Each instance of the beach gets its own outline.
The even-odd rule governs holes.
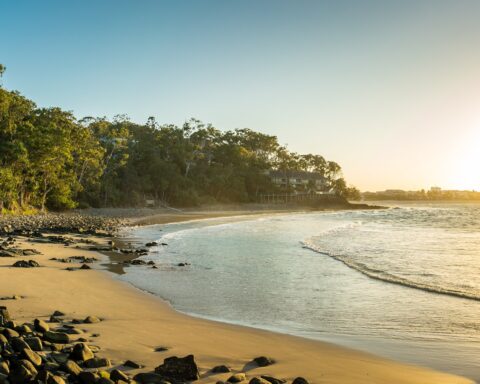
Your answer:
[[[87,270],[65,270],[75,264],[66,264],[50,259],[78,256],[105,258],[102,254],[59,244],[41,244],[19,239],[22,248],[34,248],[42,253],[31,258],[41,264],[39,268],[9,268],[16,259],[0,257],[0,296],[22,296],[20,300],[4,300],[1,305],[6,305],[17,322],[29,322],[36,318],[47,320],[55,310],[63,311],[68,318],[99,317],[102,321],[95,324],[82,324],[80,328],[86,331],[78,337],[85,337],[89,344],[98,345],[101,349],[100,355],[110,358],[114,367],[121,366],[124,361],[132,360],[144,366],[141,370],[131,370],[131,374],[153,370],[167,357],[193,354],[200,370],[200,383],[213,383],[227,380],[233,373],[246,372],[247,380],[262,375],[268,375],[291,381],[297,377],[303,377],[312,383],[471,383],[470,379],[418,367],[402,364],[379,357],[326,343],[271,332],[195,318],[175,311],[167,302],[113,278],[110,273],[96,268]],[[257,356],[267,356],[276,362],[266,367],[252,366],[249,362]],[[222,364],[231,367],[232,373],[212,374],[209,369]],[[106,244],[107,239],[89,238]],[[160,352],[154,350],[161,347],[168,349]],[[169,216],[164,222],[172,220]]]

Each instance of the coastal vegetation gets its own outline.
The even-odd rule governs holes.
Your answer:
[[[245,129],[223,131],[192,118],[181,126],[170,124],[161,125],[151,116],[145,124],[133,123],[126,115],[119,115],[110,120],[104,117],[86,117],[78,119],[70,112],[57,107],[41,108],[17,91],[9,91],[0,85],[0,212],[26,212],[30,210],[63,210],[78,207],[100,207],[143,206],[148,199],[165,205],[190,206],[207,203],[228,202],[242,203],[258,201],[258,195],[279,192],[279,188],[268,177],[269,170],[318,172],[325,180],[325,190],[333,191],[340,196],[354,198],[360,196],[355,188],[346,186],[340,165],[319,155],[293,153],[279,143],[277,137]],[[0,66],[0,77],[6,69]]]
[[[397,190],[389,190],[374,192],[362,192],[362,199],[372,201],[387,200],[410,201],[480,201],[480,192],[467,190],[443,190],[437,187],[433,187],[429,190],[417,190],[413,191]]]

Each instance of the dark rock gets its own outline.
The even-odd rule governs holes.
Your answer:
[[[101,321],[98,317],[94,316],[87,316],[89,317],[85,318],[83,322],[88,324],[99,323]]]
[[[286,380],[280,379],[275,378],[270,376],[264,375],[262,375],[261,378],[272,384],[282,384],[286,383]]]
[[[61,329],[61,331],[67,334],[72,335],[77,335],[82,334],[82,331],[81,331],[77,329],[72,327],[73,328],[69,328]]]
[[[214,366],[216,367],[212,368],[211,372],[216,373],[226,373],[231,372],[231,370],[228,366],[224,365],[220,365],[218,366]]]
[[[144,260],[139,259],[135,259],[130,262],[131,265],[146,265],[146,261]]]
[[[265,367],[274,364],[274,360],[264,356],[260,356],[253,359],[252,362],[259,366],[260,367]]]
[[[78,374],[78,379],[81,384],[95,384],[99,377],[96,373],[89,371],[83,371]]]
[[[72,352],[70,354],[70,359],[77,361],[81,361],[83,362],[87,360],[93,359],[95,357],[93,352],[92,351],[86,344],[82,343],[79,343],[74,345]]]
[[[55,310],[55,312],[51,315],[55,317],[61,317],[66,315],[62,312],[57,310]]]
[[[18,268],[29,268],[40,267],[40,266],[36,261],[32,260],[24,261],[25,260],[21,260],[16,262],[11,266]]]
[[[130,360],[128,360],[124,362],[123,366],[131,368],[136,369],[142,368],[143,367],[139,364]]]
[[[8,375],[10,371],[9,366],[6,361],[0,361],[0,374]]]
[[[188,356],[181,358],[175,356],[171,357],[165,359],[163,364],[155,368],[155,373],[159,374],[164,377],[169,379],[189,381],[193,381],[199,379],[199,373],[198,368],[194,360],[194,355],[188,355]]]
[[[90,270],[91,268],[90,266],[86,264],[82,264],[82,266],[78,269],[85,270]]]
[[[271,384],[268,381],[262,378],[255,377],[253,378],[249,381],[249,384]]]
[[[115,382],[110,379],[105,377],[101,377],[96,383],[97,384],[115,384]]]
[[[307,380],[302,377],[298,377],[293,380],[292,384],[309,384]]]
[[[39,383],[50,384],[65,384],[65,380],[60,376],[56,375],[52,373],[47,370],[43,370],[39,372],[35,378],[35,381]]]
[[[50,328],[48,324],[44,321],[39,319],[35,319],[34,322],[34,324],[35,330],[40,332],[44,333],[50,330]]]
[[[21,325],[16,327],[15,330],[21,334],[28,334],[33,332],[29,325],[27,324],[23,324]]]
[[[22,252],[24,257],[25,256],[32,256],[40,254],[40,252],[34,249],[25,249]]]
[[[18,337],[11,338],[10,343],[10,344],[12,348],[15,352],[21,352],[25,349],[31,349],[29,345],[28,345],[26,341],[19,337]]]
[[[39,367],[42,365],[42,358],[35,352],[30,349],[24,349],[22,352],[22,357],[31,362],[34,366]]]
[[[148,247],[157,246],[158,244],[158,243],[154,241],[152,242],[146,243],[145,246]]]
[[[120,380],[127,382],[129,381],[129,379],[127,375],[123,372],[117,369],[115,369],[110,372],[110,379],[116,382]]]
[[[54,343],[62,344],[66,344],[70,342],[70,336],[67,334],[62,332],[58,332],[49,331],[45,332],[44,337],[47,341]]]
[[[20,337],[20,334],[16,331],[13,329],[9,328],[5,328],[3,331],[3,335],[8,339],[9,339],[16,337]]]
[[[37,351],[42,351],[43,349],[43,345],[42,340],[38,337],[26,337],[24,340],[32,350]]]
[[[111,365],[111,363],[109,359],[105,358],[99,358],[95,357],[86,361],[85,362],[85,366],[88,368],[93,368],[110,367]]]
[[[23,384],[28,383],[34,379],[38,372],[34,366],[27,360],[19,360],[21,361],[16,361],[12,368],[11,366],[10,372],[8,376],[8,379],[11,384]]]
[[[71,360],[67,360],[62,366],[62,369],[66,372],[74,376],[78,376],[82,371],[82,370],[78,365],[78,364]]]
[[[0,306],[0,325],[1,327],[5,326],[7,322],[11,321],[11,320],[7,307],[3,306]]]
[[[164,352],[169,350],[169,348],[164,346],[159,346],[161,347],[157,347],[153,350],[156,352]]]
[[[239,383],[246,380],[246,376],[245,373],[238,373],[233,375],[228,378],[227,382],[232,383]]]

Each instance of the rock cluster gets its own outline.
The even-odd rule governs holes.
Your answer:
[[[15,235],[32,236],[39,232],[62,233],[69,233],[86,234],[100,236],[109,236],[124,222],[121,219],[101,216],[96,216],[77,213],[50,213],[27,216],[8,216],[0,217],[0,235]],[[52,241],[56,239],[49,239]]]
[[[58,320],[53,325],[41,319],[35,319],[33,323],[17,324],[11,317],[6,307],[0,305],[0,384],[130,384],[183,384],[198,380],[201,375],[193,354],[183,357],[172,356],[164,359],[163,363],[155,368],[154,372],[141,372],[132,377],[128,372],[118,368],[142,369],[142,365],[129,360],[114,368],[108,358],[98,356],[99,348],[90,344],[83,338],[73,341],[71,336],[77,333],[73,324],[84,323],[98,323],[100,319],[91,315],[82,320],[66,321],[64,312],[56,311],[50,317]],[[283,384],[287,381],[265,375],[248,377],[244,371],[231,374],[226,383],[273,384]],[[272,359],[262,356],[252,360],[251,364],[258,366],[265,366],[275,363]],[[231,372],[231,368],[225,365],[213,367],[207,376]],[[291,384],[309,384],[305,379],[298,377]],[[221,380],[216,384],[225,384]]]
[[[53,329],[50,324],[40,319],[35,319],[33,324],[17,324],[11,317],[6,307],[0,307],[0,384],[56,384],[77,383],[82,384],[107,383],[126,383],[130,381],[129,377],[118,369],[110,372],[98,370],[110,368],[111,364],[109,360],[97,356],[98,348],[79,341],[72,341],[71,334],[81,333],[71,325],[65,323]],[[56,317],[63,317],[63,313],[57,311],[51,316]]]

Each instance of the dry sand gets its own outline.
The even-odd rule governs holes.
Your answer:
[[[48,260],[52,257],[65,257],[83,255],[101,258],[106,256],[56,244],[39,244],[26,242],[22,246],[41,250],[42,255],[27,258],[35,259],[41,264],[41,268],[26,269],[9,267],[16,259],[0,257],[0,296],[19,295],[24,296],[22,300],[1,301],[0,305],[6,305],[17,321],[30,321],[36,317],[48,318],[55,310],[62,310],[70,318],[83,318],[91,314],[103,319],[102,323],[78,326],[86,331],[83,335],[102,348],[101,356],[109,357],[115,365],[129,359],[140,363],[151,369],[162,363],[164,358],[174,355],[194,354],[202,374],[199,383],[214,383],[219,380],[226,380],[230,374],[209,375],[208,370],[216,365],[227,364],[236,372],[243,371],[246,364],[255,357],[263,355],[274,358],[278,363],[268,367],[247,370],[247,377],[264,374],[291,380],[301,375],[313,383],[380,383],[384,384],[405,383],[473,383],[467,379],[422,368],[402,364],[364,353],[321,342],[244,327],[231,325],[194,318],[175,311],[164,301],[117,280],[110,273],[100,270],[88,270],[66,271],[67,264]],[[171,348],[166,352],[154,352],[155,347],[165,346]],[[99,333],[100,337],[92,338],[91,333]]]

